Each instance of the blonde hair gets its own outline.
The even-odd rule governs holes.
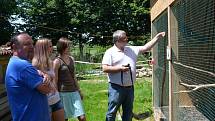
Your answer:
[[[38,67],[36,68],[42,71],[46,71],[51,69],[52,67],[52,62],[50,58],[49,51],[48,51],[50,43],[51,43],[51,40],[46,38],[42,39],[37,40],[36,44],[35,45],[34,52],[34,56],[32,60],[32,65],[36,67]]]

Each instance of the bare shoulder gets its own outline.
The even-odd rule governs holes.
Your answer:
[[[75,61],[74,57],[72,56],[68,56],[74,61]]]
[[[54,58],[53,65],[56,66],[60,66],[60,61],[57,57],[55,60]]]

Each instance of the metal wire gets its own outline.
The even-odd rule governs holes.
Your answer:
[[[193,104],[199,112],[209,120],[213,121],[215,118],[215,98],[214,94],[215,90],[214,84],[215,84],[215,28],[215,0],[180,0],[174,4],[172,8],[178,23],[178,43],[177,41],[178,46],[174,48],[178,52],[176,56],[178,57],[173,60],[173,64],[176,74],[180,80],[180,82],[184,85],[187,90],[180,90],[177,92],[183,92],[188,94],[191,99]],[[184,99],[179,99],[179,103]]]
[[[176,35],[176,41],[171,41],[173,51],[172,56],[173,67],[174,71],[170,73],[175,77],[173,77],[174,87],[174,93],[178,103],[178,107],[173,107],[175,108],[176,119],[179,120],[192,121],[192,116],[194,120],[195,113],[198,112],[199,120],[207,120],[214,121],[215,117],[215,51],[215,0],[178,0],[171,6],[171,10],[172,10],[177,23],[177,33],[170,33]],[[168,92],[168,73],[162,73],[164,72],[168,72],[168,68],[165,57],[165,47],[168,44],[164,42],[160,42],[153,50],[153,57],[158,59],[157,64],[153,68],[154,72],[153,79],[155,88],[153,93],[159,93],[154,96],[154,99],[159,102],[168,101],[168,94],[163,97],[165,99],[160,98],[156,98],[155,96],[161,96],[161,91]],[[158,32],[162,30],[167,30],[167,16],[164,14],[166,9],[157,19],[153,21],[152,32],[152,37]],[[184,112],[180,108],[181,106],[190,107],[195,107]],[[161,83],[164,79],[166,81],[163,87]],[[186,93],[186,100],[183,99],[184,93]],[[190,117],[189,119],[183,118],[185,117]],[[165,91],[161,88],[165,87]],[[154,1],[152,4],[156,3]],[[183,95],[181,94],[183,91]]]
[[[168,106],[169,95],[168,90],[169,92],[169,88],[168,86],[169,82],[168,70],[169,69],[168,64],[166,61],[166,49],[168,42],[167,37],[168,39],[168,35],[157,43],[153,49],[153,59],[156,60],[155,64],[153,67],[154,74],[153,78],[154,98],[154,107],[159,108],[160,108],[161,111],[164,112],[168,113],[168,110],[165,110],[161,107],[165,106]],[[158,32],[165,31],[167,34],[168,26],[167,11],[165,11],[153,22],[152,27],[152,36],[155,36]]]

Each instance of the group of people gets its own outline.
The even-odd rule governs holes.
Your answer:
[[[50,56],[53,50],[51,40],[46,38],[37,40],[34,47],[33,41],[30,35],[26,33],[19,33],[12,37],[11,42],[11,47],[13,51],[13,55],[10,59],[7,67],[5,79],[5,84],[6,88],[13,121],[63,121],[73,117],[77,117],[79,121],[86,121],[86,118],[82,102],[83,97],[77,80],[75,74],[74,59],[70,54],[70,46],[69,39],[63,37],[58,40],[57,47],[58,56],[53,61]],[[102,62],[102,70],[107,73],[109,85],[108,94],[108,110],[106,116],[106,121],[115,121],[116,113],[121,105],[123,111],[122,118],[123,121],[132,121],[132,114],[134,95],[134,90],[133,85],[136,79],[135,77],[136,69],[136,63],[138,54],[150,50],[161,38],[165,36],[165,32],[158,33],[152,40],[143,46],[127,46],[128,38],[125,31],[121,30],[118,30],[113,33],[113,38],[114,46],[107,50],[104,55]]]
[[[13,55],[10,59],[7,68],[5,78],[5,84],[8,97],[9,104],[13,120],[14,121],[63,121],[73,117],[77,117],[81,121],[86,121],[86,119],[82,103],[80,90],[76,77],[75,79],[74,63],[74,59],[69,54],[69,40],[66,38],[60,38],[57,44],[57,51],[59,54],[53,62],[50,57],[53,50],[51,40],[46,38],[37,40],[34,47],[32,38],[29,34],[25,33],[19,33],[12,37],[11,42],[11,47],[13,51]]]

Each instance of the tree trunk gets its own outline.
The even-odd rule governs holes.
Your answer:
[[[84,48],[81,38],[79,38],[79,46],[80,56],[80,60],[83,61],[83,46]]]

